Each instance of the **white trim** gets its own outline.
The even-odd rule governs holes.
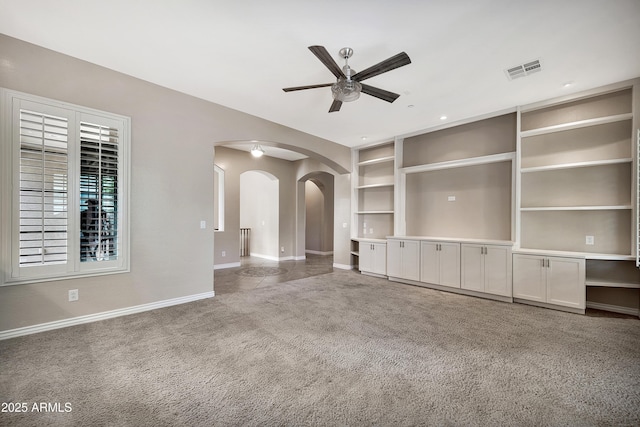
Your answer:
[[[71,318],[8,330],[0,332],[0,340],[8,339],[47,331],[88,323],[124,316],[186,303],[208,298],[215,297],[215,291],[202,293],[181,297],[145,304],[119,309],[88,315]]]
[[[231,263],[219,264],[214,265],[214,270],[239,267],[241,266],[241,263],[239,262],[235,262]]]
[[[276,256],[273,256],[255,253],[254,252],[250,252],[250,257],[253,257],[265,259],[273,261],[277,261],[286,260],[286,258],[280,258]],[[293,258],[288,258],[291,259]]]
[[[324,256],[333,254],[333,251],[321,251],[309,250],[305,249],[305,253],[313,254],[318,255]]]
[[[297,261],[302,260],[306,260],[306,256],[296,256],[292,258]]]
[[[353,265],[349,265],[336,263],[333,263],[333,268],[336,268],[346,270],[351,270],[353,269]]]
[[[586,301],[586,307],[588,308],[601,310],[611,312],[630,315],[635,316],[640,316],[640,309],[633,308],[606,304]]]

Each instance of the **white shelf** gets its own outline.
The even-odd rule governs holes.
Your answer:
[[[515,157],[515,152],[509,152],[507,153],[503,153],[464,159],[425,164],[421,165],[406,167],[399,169],[400,172],[405,174],[426,172],[438,170],[480,165],[508,161],[514,161]]]
[[[392,187],[395,185],[392,183],[388,183],[390,184],[373,184],[357,186],[356,188],[358,189],[362,189],[381,188]]]
[[[386,245],[387,240],[383,238],[372,238],[360,237],[359,237],[351,239],[362,243],[385,243]]]
[[[567,123],[545,127],[521,132],[520,135],[523,138],[540,135],[582,128],[628,120],[630,120],[634,117],[632,113],[627,113],[623,114],[590,119]]]
[[[521,168],[521,172],[523,173],[540,172],[558,170],[577,168],[590,167],[611,165],[618,164],[624,164],[632,162],[632,158],[622,158],[620,159],[614,159],[591,161],[584,162],[566,163],[562,164],[541,166],[533,167],[525,167]]]
[[[392,214],[395,212],[392,210],[377,210],[373,211],[357,211],[356,214]]]
[[[388,156],[386,157],[378,158],[365,161],[358,162],[358,166],[364,166],[387,162],[392,162],[395,160],[395,156]]]
[[[628,254],[615,254],[595,253],[571,251],[550,250],[542,249],[518,248],[513,249],[513,253],[517,253],[547,256],[570,257],[577,257],[584,258],[588,260],[624,261],[635,260],[635,257]]]
[[[607,280],[589,280],[589,278],[586,282],[586,286],[591,287],[606,287],[623,288],[640,289],[640,283],[622,282]]]
[[[593,211],[616,210],[631,210],[633,206],[629,205],[613,205],[609,206],[564,206],[542,207],[521,207],[520,210],[524,212],[529,211],[529,212],[536,211]]]
[[[359,252],[355,251],[351,251],[351,255],[358,256],[359,256]]]

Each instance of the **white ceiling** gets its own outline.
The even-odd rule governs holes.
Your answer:
[[[441,125],[443,114],[451,122],[640,76],[640,0],[320,0],[236,0],[0,0],[0,32],[5,34],[266,119],[351,147],[380,141]],[[357,72],[404,50],[411,58],[412,64],[369,79],[367,83],[402,95],[392,104],[363,94],[358,101],[344,104],[339,112],[329,114],[330,87],[286,93],[281,88],[331,82],[335,78],[307,48],[311,45],[324,45],[341,66],[337,51],[346,46],[355,49],[350,64]],[[510,81],[503,70],[539,58],[544,70],[531,76]]]

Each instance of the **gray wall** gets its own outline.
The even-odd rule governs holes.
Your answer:
[[[214,234],[213,229],[213,178],[214,144],[221,141],[258,139],[298,149],[329,163],[342,172],[349,170],[350,150],[343,146],[233,110],[5,36],[0,34],[0,86],[7,88],[128,116],[132,118],[131,229],[131,272],[107,276],[0,287],[0,331],[213,291]],[[289,240],[289,250],[293,253],[295,223],[281,231],[281,240]],[[281,197],[282,203],[293,205],[297,188],[293,184]],[[79,289],[79,302],[67,302],[68,289]],[[201,220],[207,220],[208,227],[202,231],[199,226]]]

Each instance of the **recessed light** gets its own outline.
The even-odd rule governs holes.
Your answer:
[[[367,140],[367,137],[366,136],[362,136],[361,139],[363,141]]]
[[[572,86],[573,84],[573,82],[567,82],[563,84],[563,86],[564,88],[568,88]]]
[[[446,115],[442,115],[441,117],[440,115],[440,120],[446,120],[447,118],[447,116]]]

